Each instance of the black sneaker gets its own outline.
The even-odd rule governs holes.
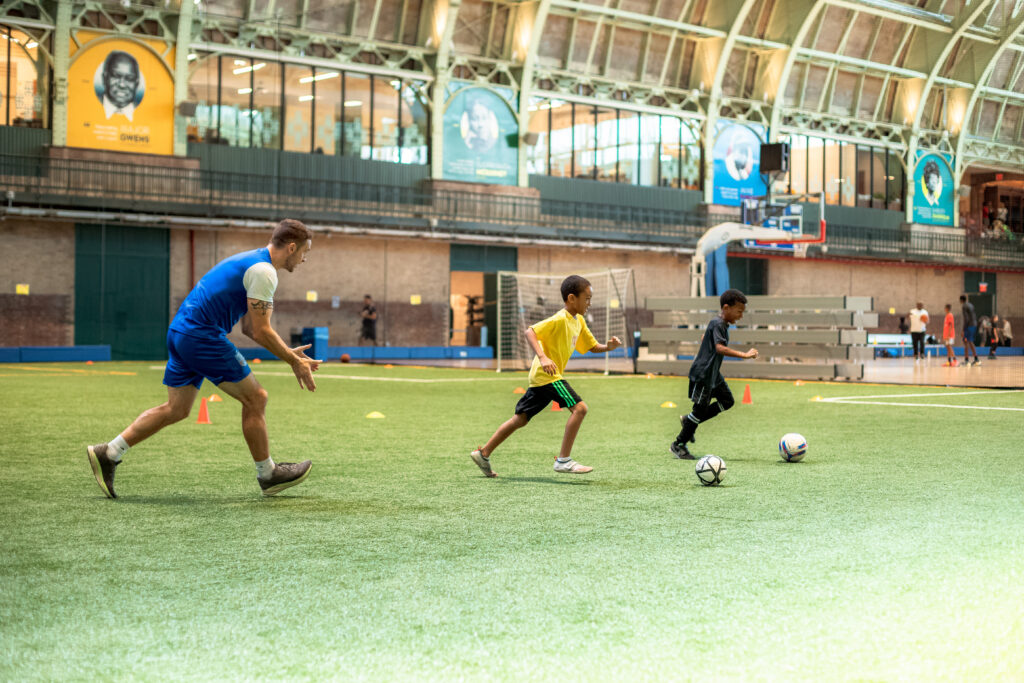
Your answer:
[[[87,447],[87,454],[95,478],[101,489],[107,497],[113,499],[118,498],[113,487],[116,466],[121,462],[112,460],[107,454],[109,444],[99,444]]]
[[[676,459],[691,460],[695,460],[695,458],[689,451],[685,443],[673,442],[670,446],[670,450]]]
[[[311,460],[306,460],[300,463],[275,463],[274,469],[270,477],[266,479],[257,479],[264,496],[272,496],[288,488],[301,483],[307,476],[311,468]]]

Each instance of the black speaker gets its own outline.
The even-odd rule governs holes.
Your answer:
[[[788,143],[769,143],[761,145],[760,152],[760,172],[765,173],[777,172],[784,173],[789,172],[789,157],[790,149]]]

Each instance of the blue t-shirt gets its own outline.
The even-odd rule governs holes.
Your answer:
[[[205,275],[184,300],[170,325],[170,329],[190,336],[215,338],[226,335],[248,311],[248,297],[272,302],[277,283],[277,275],[266,247],[232,256],[219,263]]]

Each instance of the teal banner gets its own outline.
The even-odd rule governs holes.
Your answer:
[[[450,101],[444,117],[444,146],[443,177],[447,179],[474,182],[517,185],[518,157],[518,128],[516,119],[508,104],[499,96],[486,88],[465,88],[457,93]]]
[[[914,175],[915,194],[913,200],[913,214],[915,223],[943,226],[952,226],[954,209],[953,182],[952,173],[944,158],[934,154],[928,154],[918,158]]]

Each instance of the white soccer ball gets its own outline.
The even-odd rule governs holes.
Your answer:
[[[782,458],[789,462],[797,462],[803,459],[807,451],[807,443],[805,438],[801,435],[797,433],[787,433],[779,440],[779,451]]]
[[[727,468],[723,459],[714,455],[706,455],[698,460],[696,464],[695,471],[698,478],[704,486],[711,486],[719,484],[724,476]]]

